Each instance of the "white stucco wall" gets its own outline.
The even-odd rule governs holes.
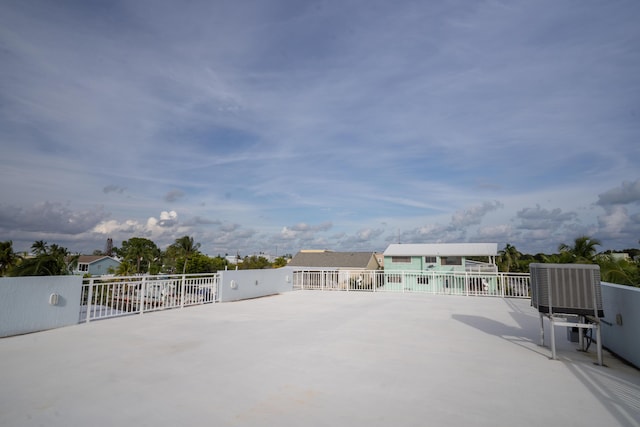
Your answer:
[[[220,271],[219,302],[225,302],[234,301],[276,294],[293,290],[292,269],[285,267],[286,268],[255,270],[236,270]]]
[[[604,317],[602,324],[602,334],[603,346],[640,368],[640,288],[606,283],[601,283]]]
[[[0,278],[0,337],[10,336],[66,326],[78,323],[82,281],[82,277],[76,276],[37,276],[32,277]],[[57,305],[50,304],[50,296],[54,293],[58,295]]]

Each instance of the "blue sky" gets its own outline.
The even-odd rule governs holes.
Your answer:
[[[13,240],[15,250],[26,250],[38,239],[86,253],[103,248],[109,236],[117,246],[130,237],[149,237],[162,248],[184,235],[193,236],[207,254],[294,253],[303,248],[374,251],[396,242],[508,242],[525,253],[550,252],[584,234],[602,240],[601,250],[638,247],[640,224],[640,4],[636,1],[281,1],[4,1],[0,3],[0,240]]]

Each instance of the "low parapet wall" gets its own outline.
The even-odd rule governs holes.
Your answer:
[[[35,276],[30,277],[0,278],[0,337],[23,334],[77,324],[81,294],[82,276]]]
[[[293,290],[293,271],[289,268],[286,267],[277,269],[249,270],[236,270],[220,271],[219,294],[218,301],[223,302],[235,301],[271,295]]]
[[[602,321],[602,334],[603,346],[619,356],[640,368],[640,288],[606,283],[601,283],[604,314]]]

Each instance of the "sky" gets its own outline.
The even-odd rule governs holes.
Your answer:
[[[409,1],[348,0],[68,1],[2,0],[0,10],[0,241],[12,240],[15,251],[26,251],[39,239],[87,254],[104,249],[108,237],[118,247],[131,237],[151,238],[162,250],[181,236],[191,235],[206,255],[294,254],[303,248],[339,251],[383,251],[390,243],[489,242],[512,245],[523,253],[553,253],[583,234],[602,241],[599,251],[640,247],[640,3],[634,0],[571,1],[463,0]]]

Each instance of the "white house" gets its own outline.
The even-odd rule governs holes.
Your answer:
[[[497,256],[497,243],[445,243],[443,244],[391,244],[384,253],[385,289],[417,289],[425,291],[443,292],[458,291],[469,288],[475,292],[496,292],[497,288],[495,256]]]
[[[420,271],[424,270],[447,271],[498,271],[495,261],[498,251],[498,243],[434,243],[432,244],[391,244],[384,252],[384,261],[385,271],[402,270]],[[470,256],[477,260],[469,260]],[[482,261],[476,259],[481,257]]]

